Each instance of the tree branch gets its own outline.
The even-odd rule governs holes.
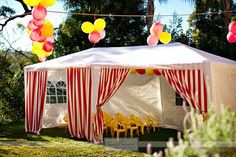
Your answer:
[[[22,6],[24,10],[24,13],[23,14],[19,14],[14,16],[9,17],[5,22],[0,24],[0,32],[4,30],[3,29],[8,23],[9,22],[17,18],[22,18],[26,16],[31,14],[31,9],[33,8],[29,9],[28,6],[22,1],[24,0],[14,0],[17,2],[21,3]]]

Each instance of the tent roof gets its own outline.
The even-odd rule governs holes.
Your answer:
[[[235,61],[231,60],[208,53],[188,46],[180,43],[172,43],[170,44],[164,44],[153,47],[145,46],[116,47],[92,48],[82,51],[61,57],[43,62],[31,65],[25,67],[25,70],[31,70],[54,69],[63,69],[69,67],[84,67],[93,66],[118,67],[141,68],[152,68],[169,67],[173,66],[176,67],[187,66],[192,67],[200,64],[206,62],[216,62],[226,64],[231,64],[236,65]]]

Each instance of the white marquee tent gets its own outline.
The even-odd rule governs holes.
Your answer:
[[[207,112],[208,105],[213,105],[217,110],[223,106],[228,105],[236,111],[236,98],[233,93],[236,93],[236,86],[234,82],[236,79],[236,62],[231,60],[216,56],[180,43],[173,43],[165,45],[159,45],[155,47],[142,46],[99,48],[93,48],[83,51],[25,67],[24,71],[25,77],[25,94],[26,102],[25,107],[26,117],[26,132],[39,133],[42,126],[48,127],[59,124],[63,114],[69,114],[69,129],[72,136],[80,138],[85,137],[89,140],[96,140],[97,137],[102,135],[103,125],[101,110],[104,110],[113,114],[118,111],[127,114],[134,113],[139,115],[150,114],[155,117],[159,118],[164,126],[173,126],[180,129],[184,113],[183,109],[179,106],[175,106],[175,91],[179,94],[201,113]],[[47,86],[47,81],[55,82],[60,80],[66,81],[66,93],[67,101],[62,105],[58,105],[46,104]],[[132,75],[129,74],[131,68],[140,69],[158,69],[162,76]],[[94,123],[92,123],[92,112],[96,112]]]

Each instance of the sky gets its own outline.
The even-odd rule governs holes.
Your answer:
[[[20,49],[24,51],[28,51],[31,50],[32,44],[32,42],[26,32],[27,31],[22,31],[16,28],[18,23],[22,24],[26,27],[30,19],[32,19],[32,15],[31,17],[30,15],[23,18],[18,18],[8,23],[7,27],[4,28],[4,36],[12,45],[15,49]],[[191,14],[194,8],[194,5],[184,0],[168,0],[168,3],[164,3],[160,4],[159,2],[155,2],[155,14],[158,15],[172,14],[175,12],[178,14]],[[53,23],[54,27],[58,27],[66,18],[66,14],[65,14],[48,13],[46,18],[50,20]],[[21,13],[24,11],[23,10],[20,3],[19,3],[14,0],[0,0],[0,6],[4,5],[6,6],[13,7],[17,13]],[[60,11],[64,11],[63,5],[65,4],[61,3],[63,2],[57,1],[57,3],[52,6],[47,8],[47,10]],[[160,16],[160,22],[164,24],[169,25],[172,18],[171,16]],[[189,18],[186,16],[182,16],[183,20],[183,26],[184,30],[186,30],[188,26],[187,19]],[[10,47],[9,46],[4,40],[3,38],[0,38],[0,42],[4,42],[6,47]],[[1,18],[0,21],[1,23]]]

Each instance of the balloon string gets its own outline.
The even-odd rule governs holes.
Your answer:
[[[191,13],[175,14],[160,14],[156,15],[158,14],[150,15],[152,14],[135,15],[129,14],[131,15],[127,14],[101,14],[85,13],[74,12],[58,11],[48,11],[46,12],[55,13],[70,14],[74,14],[82,16],[95,16],[112,17],[152,17],[169,16],[187,16],[191,15],[195,16],[206,15],[223,14],[230,13],[236,13],[236,10],[230,10],[226,11],[211,12],[205,13]]]

